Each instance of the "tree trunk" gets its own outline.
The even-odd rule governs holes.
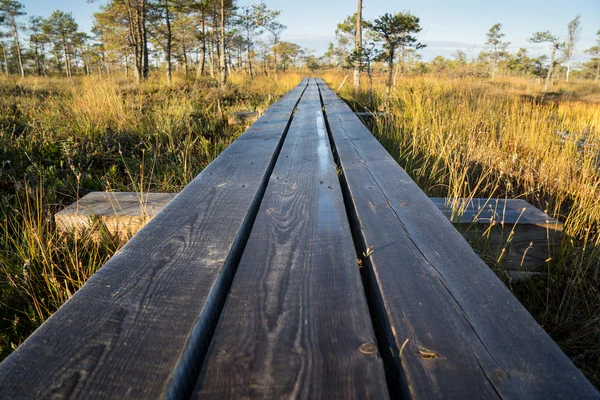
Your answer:
[[[596,81],[600,80],[600,58],[597,63],[596,74],[595,81]]]
[[[202,56],[199,71],[200,76],[204,74],[205,70],[206,56],[207,49],[206,42],[205,14],[203,6],[201,9],[201,20],[202,42]]]
[[[213,22],[211,40],[212,52],[212,56],[211,60],[212,64],[211,77],[215,78],[215,74],[220,73],[220,56],[221,58],[220,42],[217,35],[219,30],[218,29],[217,16],[218,16],[216,4],[213,8]]]
[[[66,57],[66,62],[68,77],[72,77],[72,71],[71,58],[70,49],[67,49],[66,53],[65,51]]]
[[[251,50],[250,39],[249,34],[247,38],[248,43],[247,48],[247,55],[249,70],[250,76],[252,77],[254,76],[253,73],[251,57]]]
[[[142,66],[142,76],[144,80],[148,79],[149,73],[149,61],[148,42],[147,38],[146,15],[146,0],[141,0],[141,15],[140,22],[141,20],[142,44],[142,55],[143,53],[142,61],[143,65]]]
[[[403,77],[405,74],[406,53],[406,48],[403,44],[401,50],[401,59],[400,72],[401,72],[400,76]]]
[[[188,77],[189,67],[190,63],[193,64],[193,61],[190,62],[188,59],[188,52],[184,42],[183,44],[182,42],[182,56],[184,63],[184,74],[186,78]],[[191,56],[192,58],[193,60],[193,56]]]
[[[134,69],[136,80],[139,83],[141,79],[141,70],[140,45],[139,30],[136,28],[139,26],[138,19],[138,14],[131,2],[131,0],[127,0],[127,4],[125,6],[127,11],[128,19],[127,17],[128,25],[129,35],[131,43],[130,43],[133,48],[134,65]],[[105,54],[103,52],[102,57],[102,64],[110,77],[106,64]],[[127,57],[125,62],[127,63]]]
[[[397,87],[397,79],[400,72],[400,63],[397,63],[397,64],[394,70],[393,79],[393,86],[396,87]]]
[[[553,45],[550,62],[548,73],[545,81],[544,92],[545,93],[547,93],[551,78],[552,74],[554,70],[554,63],[556,52],[558,48],[559,44],[553,44]]]
[[[495,45],[494,44],[494,48],[492,56],[492,80],[495,80],[495,78],[497,70],[497,49]]]
[[[278,81],[278,72],[277,53],[277,37],[278,36],[274,35],[274,48],[273,46],[274,58],[275,76],[275,81]]]
[[[41,54],[40,59],[42,71],[44,76],[47,76],[47,67],[45,61],[45,47],[43,43],[41,45]]]
[[[140,23],[139,18],[139,13],[137,9],[138,5],[136,4],[134,9],[129,0],[128,3],[127,8],[129,19],[128,18],[130,35],[132,39],[134,51],[134,59],[135,69],[134,69],[136,80],[139,83],[142,79],[142,64],[141,43],[141,39],[139,27]],[[107,70],[107,74],[110,76],[108,69]]]
[[[20,74],[22,78],[23,77],[25,76],[23,64],[22,59],[21,48],[18,33],[17,24],[15,19],[13,16],[12,20],[12,24],[15,43]]]
[[[54,46],[53,52],[55,59],[56,65],[59,73],[62,73],[62,65],[60,61],[60,57],[58,53],[56,46]]]
[[[569,82],[569,78],[571,70],[571,60],[570,57],[567,61],[567,65],[566,78],[566,82]]]
[[[0,45],[2,48],[4,64],[4,71],[6,76],[10,75],[9,74],[8,63],[8,59],[5,45],[4,45],[0,43]]]
[[[64,58],[67,77],[71,77],[71,75],[70,54],[67,41],[65,36],[63,35],[62,39],[63,45]]]
[[[228,72],[230,75],[232,71],[235,72],[236,70],[236,68],[231,57],[231,53],[229,52],[227,52],[227,64]]]
[[[172,36],[170,19],[169,4],[168,0],[164,0],[165,10],[165,18],[167,33],[166,57],[167,67],[166,76],[168,85],[172,83],[172,63],[171,59],[172,47]]]
[[[393,79],[394,55],[395,56],[393,47],[392,49],[391,47],[389,50],[389,60],[388,58],[389,66],[388,75],[386,87],[386,111],[389,107],[391,90]]]
[[[215,60],[214,54],[215,50],[214,49],[214,44],[212,38],[209,44],[208,50],[208,54],[209,58],[208,57],[209,65],[209,73],[212,79],[215,77],[215,63],[214,58]]]
[[[367,66],[367,72],[369,80],[369,89],[368,94],[369,92],[369,109],[373,110],[373,81],[371,71],[371,62],[369,59]]]
[[[35,43],[34,51],[34,55],[36,66],[36,71],[38,76],[42,76],[42,71],[40,59],[40,54],[39,47],[38,43]]]
[[[136,78],[138,82],[148,79],[149,69],[149,59],[147,35],[146,20],[146,5],[147,0],[134,0],[135,7],[134,12],[130,12],[130,18],[134,18],[134,22],[130,28],[133,32],[132,36],[134,39],[136,70]],[[129,12],[132,6],[128,5],[128,10]]]
[[[263,71],[266,77],[267,76],[268,78],[267,62],[266,58],[263,58]]]
[[[221,0],[220,5],[221,3],[220,24],[220,46],[221,50],[220,55],[220,84],[223,86],[227,83],[227,72],[225,44],[225,0]]]
[[[358,51],[362,46],[362,0],[358,0],[358,6],[356,26],[355,46],[355,50]],[[359,57],[358,64],[354,68],[354,88],[358,90],[360,83],[360,65],[361,61]]]

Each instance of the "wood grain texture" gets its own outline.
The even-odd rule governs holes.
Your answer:
[[[171,398],[188,396],[195,383],[208,336],[214,325],[230,283],[232,273],[255,215],[293,110],[306,85],[305,81],[271,108],[197,177],[121,250],[86,283],[75,295],[0,365],[0,399],[81,398]]]
[[[369,288],[377,319],[390,347],[394,352],[394,364],[399,370],[397,378],[406,395],[417,398],[598,398],[599,394],[494,274],[477,256],[459,233],[377,141],[348,107],[323,82],[319,82],[336,152],[343,171],[343,182],[351,207],[352,223],[364,249],[371,248],[372,253],[367,263],[370,281]]]
[[[310,84],[300,103],[283,148],[271,178],[212,342],[196,389],[195,398],[338,398],[386,398],[388,394],[383,366],[379,357],[359,271],[356,255],[326,130],[317,85]]]

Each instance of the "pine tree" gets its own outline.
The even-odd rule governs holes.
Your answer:
[[[572,60],[575,52],[575,48],[579,38],[581,30],[580,25],[580,17],[578,14],[568,25],[568,37],[566,42],[563,48],[563,53],[565,57],[567,64],[566,76],[566,80],[568,83],[570,74],[572,67]]]
[[[386,88],[386,106],[389,106],[389,101],[393,77],[393,69],[396,52],[399,47],[414,47],[418,49],[425,47],[423,44],[417,42],[417,39],[412,35],[421,32],[420,19],[409,12],[392,14],[385,14],[379,18],[365,23],[365,25],[372,33],[376,41],[383,42],[383,47],[386,53],[386,60],[388,64],[388,76]]]
[[[12,31],[18,64],[19,70],[21,77],[25,75],[22,57],[22,51],[19,36],[19,24],[16,19],[27,14],[23,11],[24,7],[20,2],[13,0],[0,0],[0,19],[4,25],[8,26]]]
[[[486,45],[490,46],[489,56],[492,62],[492,79],[494,79],[496,75],[498,68],[498,64],[500,60],[506,53],[507,48],[510,42],[505,42],[501,40],[506,35],[501,32],[502,24],[498,23],[492,26],[488,32],[487,35]]]
[[[101,40],[106,43],[107,40],[113,42],[108,46],[114,46],[116,40],[120,41],[124,39],[133,54],[137,82],[148,79],[149,68],[148,25],[149,7],[148,0],[109,0],[107,4],[101,7],[101,11],[95,14],[96,22],[95,27],[100,36]]]
[[[242,7],[241,11],[236,18],[236,24],[241,30],[244,38],[246,50],[246,58],[249,70],[249,74],[253,77],[252,59],[251,55],[255,38],[262,34],[263,32],[258,23],[258,17],[255,8],[246,6]]]
[[[541,31],[539,32],[535,32],[529,41],[533,43],[544,43],[546,42],[551,44],[551,52],[550,63],[547,74],[544,87],[544,93],[546,93],[548,89],[551,77],[555,67],[555,58],[557,50],[559,50],[563,44],[560,42],[558,37],[549,31]]]
[[[252,5],[256,13],[258,26],[259,25],[271,34],[273,38],[273,49],[275,73],[275,80],[278,80],[278,61],[277,46],[283,31],[287,29],[286,26],[277,21],[277,19],[281,13],[281,11],[268,9],[265,4],[261,2],[259,5]]]
[[[43,20],[42,25],[42,30],[44,34],[53,45],[55,54],[62,54],[67,78],[73,76],[73,59],[77,43],[78,24],[75,21],[71,13],[66,13],[57,9],[48,18]]]

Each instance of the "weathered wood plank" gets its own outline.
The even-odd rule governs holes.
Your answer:
[[[232,144],[104,266],[60,309],[0,365],[0,398],[20,399],[41,398],[168,398],[188,396],[194,386],[210,332],[214,326],[230,284],[232,274],[255,216],[293,111],[306,85],[305,81],[266,111],[262,118]]]
[[[386,398],[388,394],[383,366],[379,357],[359,271],[358,264],[324,120],[317,86],[313,83],[308,88],[299,105],[280,156],[271,178],[216,331],[196,389],[196,398]]]
[[[111,234],[120,236],[125,239],[136,233],[165,207],[176,195],[175,193],[150,193],[128,192],[91,192],[55,214],[54,218],[59,231],[66,233],[84,229],[93,229],[97,222],[101,222]]]
[[[479,258],[451,224],[377,141],[348,107],[323,82],[319,81],[337,156],[343,172],[343,186],[347,193],[355,234],[363,249],[371,249],[367,264],[370,281],[367,289],[373,302],[383,341],[394,351],[394,358],[387,363],[388,368],[398,368],[395,372],[398,386],[410,396],[434,398],[598,398],[598,393],[495,275]]]
[[[252,123],[259,118],[259,113],[251,111],[241,111],[239,112],[235,112],[228,115],[228,125],[232,125]]]
[[[486,247],[486,252],[496,260],[501,258],[505,269],[509,271],[544,271],[547,267],[547,260],[553,258],[561,240],[563,224],[522,199],[487,199],[483,198],[461,199],[429,198],[436,206],[453,224],[471,244],[478,244]]]

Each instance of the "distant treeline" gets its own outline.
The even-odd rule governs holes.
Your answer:
[[[109,0],[94,16],[94,25],[91,36],[81,31],[72,14],[57,10],[47,17],[35,16],[28,17],[23,5],[15,0],[0,0],[0,69],[4,74],[37,75],[111,74],[116,72],[135,75],[138,80],[146,80],[151,69],[165,71],[169,81],[175,69],[189,74],[209,75],[225,82],[230,71],[241,71],[251,74],[273,74],[277,77],[278,71],[293,68],[325,69],[332,68],[371,72],[375,70],[387,71],[392,80],[405,73],[445,73],[476,76],[521,75],[545,78],[547,84],[561,76],[568,80],[572,73],[579,78],[600,80],[600,29],[596,45],[588,49],[576,49],[580,33],[579,15],[568,24],[566,36],[562,38],[548,31],[534,33],[528,40],[537,43],[547,42],[550,46],[549,54],[532,58],[525,47],[510,54],[501,23],[493,25],[487,34],[486,49],[472,59],[462,50],[457,50],[452,58],[437,57],[425,63],[417,51],[426,44],[417,43],[415,35],[420,31],[419,18],[409,13],[386,14],[372,21],[364,21],[360,14],[354,14],[338,25],[335,43],[330,43],[324,55],[320,57],[296,44],[279,40],[286,27],[278,22],[281,11],[269,9],[264,2],[239,8],[235,0]],[[589,61],[581,63],[572,62],[576,51],[585,51],[590,57]],[[359,0],[359,12],[363,2]]]
[[[27,19],[25,7],[16,0],[0,0],[0,68],[6,74],[66,75],[99,73],[110,74],[117,70],[136,75],[138,80],[147,79],[150,69],[164,69],[169,80],[174,69],[220,77],[224,81],[228,72],[243,70],[251,74],[275,72],[293,67],[303,67],[317,58],[311,52],[295,44],[280,41],[280,37],[286,27],[277,21],[281,11],[271,10],[263,3],[239,8],[234,0],[109,0],[94,16],[94,24],[91,36],[79,31],[79,27],[72,14],[57,10],[47,17],[34,16]]]
[[[437,56],[425,63],[417,50],[425,45],[412,46],[401,44],[396,52],[394,77],[407,73],[447,73],[460,76],[469,75],[493,78],[497,75],[516,75],[558,79],[562,77],[568,81],[572,73],[579,78],[600,80],[600,30],[596,33],[597,37],[595,45],[588,49],[581,49],[577,47],[581,32],[580,17],[577,16],[568,24],[565,37],[561,37],[549,31],[534,32],[527,40],[532,43],[547,43],[550,50],[547,55],[531,57],[527,48],[520,48],[514,53],[508,52],[509,42],[504,40],[505,35],[502,31],[502,23],[494,24],[486,34],[485,49],[475,57],[469,57],[464,50],[457,50],[451,58]],[[321,59],[324,66],[343,67],[356,58],[356,30],[357,13],[338,24],[335,43],[329,43],[328,50]],[[363,36],[361,43],[362,49],[358,57],[362,66],[372,58],[374,68],[384,69],[389,67],[387,50],[389,47],[384,41],[381,47],[377,40],[379,35],[372,22],[362,20]],[[574,63],[574,57],[577,52],[589,55],[588,62]],[[418,32],[420,28],[416,31],[406,29],[398,34],[406,36]],[[381,60],[386,60],[385,66],[376,64]],[[397,13],[396,15],[407,15],[407,13]]]

